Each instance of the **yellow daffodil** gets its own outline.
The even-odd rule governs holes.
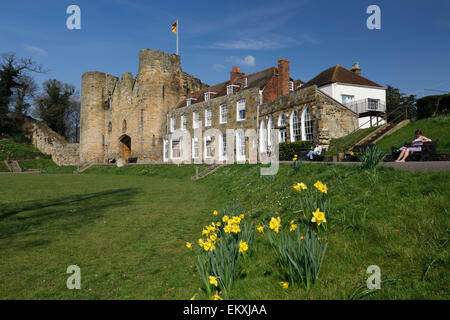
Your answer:
[[[213,251],[215,248],[215,246],[213,242],[209,240],[203,244],[203,247],[205,251]]]
[[[245,218],[245,214],[240,214],[239,217],[241,220]]]
[[[215,242],[217,239],[217,238],[216,234],[211,234],[209,237],[211,241]]]
[[[297,184],[293,185],[293,189],[297,192],[299,193],[303,190],[306,190],[307,188],[306,184],[302,183],[295,183]]]
[[[203,247],[204,243],[203,239],[199,239],[198,242],[200,247]]]
[[[217,280],[215,276],[209,276],[209,283],[217,287],[218,285],[218,284]]]
[[[222,221],[226,223],[227,222],[229,221],[229,217],[230,216],[227,215],[223,216]]]
[[[221,226],[221,222],[219,220],[216,224],[216,226],[220,227]]]
[[[350,153],[351,156],[354,156],[354,152],[352,150]]]
[[[213,213],[213,215],[216,215],[214,216],[218,215],[218,211],[214,210]]]
[[[225,233],[230,233],[231,231],[231,225],[228,224],[228,225],[223,228],[225,229],[223,229]]]
[[[305,238],[302,236],[299,238],[302,240]]]
[[[212,300],[224,300],[217,294],[216,294],[212,296],[211,299]]]
[[[202,236],[205,235],[209,235],[210,231],[207,227],[207,229],[203,228],[202,232]]]
[[[297,161],[297,157],[295,157],[294,156],[293,161]]]
[[[190,249],[192,248],[192,243],[188,242],[186,242],[186,247]]]
[[[242,219],[238,216],[234,216],[232,220],[234,224],[239,224],[241,220]]]
[[[280,282],[280,284],[283,289],[287,289],[289,285],[289,283],[287,282]]]
[[[327,186],[323,184],[322,185],[319,190],[323,193],[327,194]]]
[[[269,228],[273,230],[277,233],[278,233],[280,226],[281,226],[280,217],[275,218],[273,217],[272,217],[269,224]]]
[[[231,228],[231,231],[236,234],[240,232],[240,228],[239,225],[235,224],[237,225],[233,225]]]
[[[263,233],[264,231],[264,227],[262,225],[258,225],[256,228],[259,233]]]
[[[193,295],[190,299],[191,300],[195,300],[195,298],[197,294],[197,293]]]
[[[290,227],[290,231],[295,231],[297,228],[297,224],[291,224]]]
[[[243,253],[248,250],[248,246],[246,242],[244,242],[241,240],[239,244],[239,252],[242,253]]]
[[[313,211],[313,218],[312,216],[311,222],[316,222],[319,227],[321,223],[326,222],[325,213],[320,211],[318,207],[317,209],[314,213]]]

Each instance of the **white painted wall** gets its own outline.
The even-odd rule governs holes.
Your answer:
[[[349,84],[339,83],[335,83],[331,84],[325,85],[319,88],[321,90],[332,97],[339,102],[342,103],[342,95],[347,95],[354,96],[353,100],[355,101],[369,98],[373,99],[377,99],[385,103],[386,101],[386,92],[385,88],[380,88]]]

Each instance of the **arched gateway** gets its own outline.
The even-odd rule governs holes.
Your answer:
[[[123,157],[127,162],[131,155],[131,138],[127,135],[122,135],[119,139],[120,145],[121,155],[122,159]]]

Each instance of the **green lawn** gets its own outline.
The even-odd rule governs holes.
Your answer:
[[[212,220],[211,211],[218,210],[231,201],[241,204],[247,214],[245,219],[257,223],[264,223],[278,211],[284,225],[297,214],[297,196],[291,187],[294,182],[303,181],[310,187],[318,179],[327,184],[333,210],[327,214],[329,246],[319,280],[308,293],[301,286],[291,285],[286,291],[279,286],[282,277],[266,235],[256,234],[248,253],[251,257],[243,266],[232,292],[232,299],[349,299],[358,288],[365,285],[367,267],[374,264],[381,267],[382,289],[365,298],[382,299],[449,299],[448,254],[449,223],[448,210],[450,203],[448,188],[450,173],[424,173],[400,171],[381,167],[376,175],[363,172],[355,165],[306,164],[295,175],[289,165],[281,165],[279,173],[273,178],[261,178],[257,165],[232,165],[221,168],[214,174],[195,182],[188,178],[195,174],[195,165],[167,166],[94,167],[81,174],[50,174],[0,175],[0,299],[188,299],[196,292],[199,298],[205,299],[195,267],[196,254],[184,246],[186,241],[196,243],[203,226]],[[74,263],[81,267],[81,290],[68,290],[66,268]]]
[[[428,119],[422,119],[417,121],[413,121],[404,127],[390,135],[386,136],[375,144],[385,153],[390,154],[391,152],[391,147],[401,147],[406,142],[410,143],[414,136],[414,132],[418,129],[422,130],[423,135],[433,140],[439,139],[437,147],[437,152],[443,152],[450,153],[450,115],[442,115],[437,117]]]

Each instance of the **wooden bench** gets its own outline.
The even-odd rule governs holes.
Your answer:
[[[433,160],[433,159],[436,154],[436,149],[438,141],[438,138],[434,141],[428,142],[424,142],[422,146],[421,151],[417,152],[418,151],[414,152],[408,156],[406,160],[427,161]],[[397,159],[400,153],[401,152],[397,150],[401,147],[391,147],[391,154],[392,160],[393,160]],[[406,143],[402,146],[409,147],[411,147],[411,143]]]

